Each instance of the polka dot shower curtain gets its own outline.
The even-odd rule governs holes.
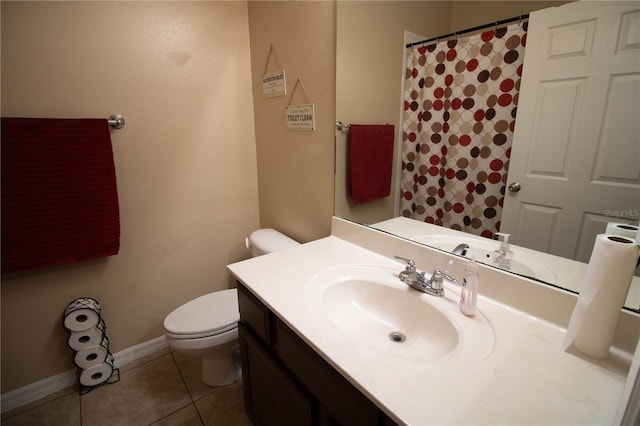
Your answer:
[[[526,23],[517,23],[471,36],[411,49],[408,56],[404,89],[404,119],[401,188],[401,212],[403,216],[491,238],[499,231],[515,120],[526,37]]]

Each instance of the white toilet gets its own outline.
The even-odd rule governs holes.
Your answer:
[[[188,355],[202,357],[202,381],[209,385],[218,386],[229,384],[240,378],[240,366],[237,354],[239,309],[236,289],[227,289],[207,294],[190,301],[171,312],[164,320],[165,335],[169,346],[175,350]],[[247,248],[251,248],[254,257],[299,245],[296,241],[273,229],[260,229],[253,232],[246,241]]]

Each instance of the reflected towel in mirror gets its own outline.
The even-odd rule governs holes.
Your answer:
[[[349,129],[348,148],[348,190],[353,203],[358,204],[389,196],[391,184],[394,140],[394,126],[389,124],[381,125],[365,125],[351,124]]]

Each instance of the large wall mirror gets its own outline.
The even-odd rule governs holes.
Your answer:
[[[640,117],[640,70],[613,71],[606,84],[609,94],[599,104],[599,118],[580,124],[565,124],[574,119],[567,116],[568,105],[577,105],[576,100],[584,101],[580,77],[557,79],[572,84],[564,85],[556,84],[544,86],[546,101],[533,106],[519,103],[517,121],[521,128],[538,129],[554,129],[554,133],[595,132],[599,134],[594,151],[600,158],[595,165],[580,167],[581,158],[552,155],[553,161],[541,162],[521,147],[519,153],[514,143],[506,188],[519,172],[518,181],[525,190],[518,194],[505,192],[505,200],[510,196],[521,201],[535,184],[527,181],[532,166],[552,178],[539,187],[537,199],[519,204],[520,218],[507,224],[504,219],[501,231],[512,233],[512,247],[515,254],[512,272],[578,293],[596,236],[603,233],[610,222],[637,226],[640,213]],[[400,173],[403,120],[403,97],[407,44],[422,39],[428,39],[554,7],[556,12],[572,6],[565,1],[337,1],[336,120],[345,124],[394,124],[396,132],[390,196],[354,206],[347,191],[347,151],[348,127],[336,132],[335,215],[440,249],[450,251],[457,247],[461,256],[460,244],[468,243],[485,263],[492,264],[491,253],[500,246],[498,242],[469,233],[403,217],[401,205]],[[569,210],[592,186],[578,186],[563,194],[553,190],[563,187],[563,169],[571,160],[580,173],[588,174],[603,192],[601,206],[581,211],[579,223],[574,226],[556,219],[559,210]],[[640,63],[640,10],[629,9],[610,23],[618,26],[615,53],[623,52],[633,62]],[[640,278],[635,275],[624,308],[640,311]],[[560,54],[572,43],[569,31],[555,37],[564,41],[554,52]],[[556,148],[558,143],[552,135],[544,138],[548,143],[539,152]],[[524,69],[536,69],[543,74],[550,67],[525,62]],[[626,103],[630,113],[612,113],[611,106]],[[571,236],[559,236],[558,226],[564,229],[573,228]],[[587,2],[595,10],[610,2]],[[586,26],[575,33],[588,34],[596,26]],[[530,125],[521,124],[520,115],[529,117]],[[603,126],[590,128],[588,123],[597,122]],[[551,77],[543,75],[538,79],[549,82]]]

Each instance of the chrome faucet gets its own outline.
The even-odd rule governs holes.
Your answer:
[[[456,279],[444,273],[439,269],[435,270],[429,279],[426,278],[424,272],[418,272],[415,267],[415,263],[413,260],[395,256],[397,258],[407,262],[405,269],[399,273],[399,279],[414,289],[427,294],[438,297],[443,297],[445,293],[444,292],[443,282],[445,278],[453,283],[457,283]]]
[[[469,245],[464,243],[462,243],[458,245],[452,250],[452,254],[457,255],[463,256],[466,254],[467,250],[469,247]]]

